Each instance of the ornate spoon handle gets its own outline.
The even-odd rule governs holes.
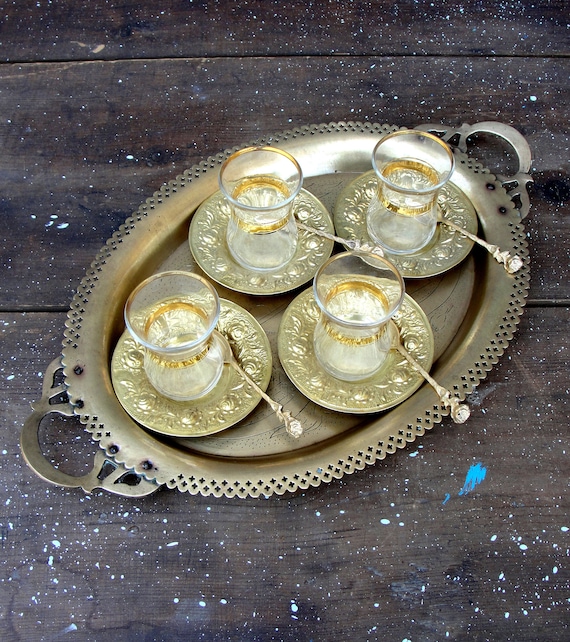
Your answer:
[[[295,438],[299,438],[303,433],[303,427],[300,421],[294,418],[289,411],[284,411],[283,406],[275,401],[258,386],[241,367],[234,355],[229,342],[225,336],[218,331],[213,331],[223,348],[224,361],[230,365],[248,385],[254,389],[269,405],[275,413],[278,418],[284,423],[287,433]]]
[[[422,375],[427,382],[433,387],[445,407],[449,407],[451,416],[454,422],[461,424],[466,422],[470,415],[469,405],[460,403],[458,399],[452,396],[449,390],[440,385],[409,353],[401,343],[399,331],[395,323],[391,321],[394,339],[393,347],[403,356],[418,373]]]
[[[314,228],[303,223],[297,220],[297,224],[298,228],[339,243],[349,248],[350,250],[368,252],[384,257],[384,252],[381,247],[363,242],[357,239],[346,239],[325,231]]]
[[[518,271],[523,265],[522,259],[516,255],[512,257],[508,251],[501,251],[498,246],[487,243],[487,242],[452,222],[440,216],[438,222],[465,236],[474,242],[485,248],[495,259],[499,263],[504,265],[507,272],[512,274]]]

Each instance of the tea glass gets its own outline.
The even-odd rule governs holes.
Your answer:
[[[124,316],[127,328],[132,337],[144,350],[144,370],[151,384],[163,396],[180,401],[195,400],[205,395],[214,388],[222,374],[224,361],[222,347],[213,335],[220,313],[220,302],[217,292],[211,284],[199,275],[182,271],[168,271],[151,276],[136,287],[127,300],[124,310]]]
[[[285,266],[293,257],[297,248],[298,231],[292,210],[293,202],[301,189],[303,177],[300,165],[289,153],[277,148],[264,146],[246,148],[236,152],[223,163],[219,176],[219,186],[231,209],[231,213],[227,228],[226,239],[229,251],[238,264],[250,270],[264,272],[277,270]]]
[[[366,217],[368,234],[373,240],[387,251],[394,254],[411,254],[424,248],[432,239],[436,229],[438,217],[437,197],[440,190],[452,175],[455,165],[455,159],[449,146],[441,139],[431,133],[415,130],[399,130],[381,139],[375,146],[372,157],[372,164],[378,180],[377,190],[370,203]]]
[[[384,258],[372,253],[356,251],[346,251],[333,256],[318,270],[313,283],[315,301],[320,309],[320,317],[314,330],[313,343],[316,358],[325,371],[336,378],[346,381],[358,381],[373,376],[383,365],[394,340],[390,320],[398,310],[404,298],[405,288],[403,279],[394,265]]]

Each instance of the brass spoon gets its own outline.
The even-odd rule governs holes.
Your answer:
[[[401,342],[399,330],[394,322],[390,321],[393,332],[393,346],[410,364],[434,389],[445,407],[449,407],[451,416],[454,422],[461,424],[466,422],[470,416],[470,410],[468,405],[460,402],[456,397],[452,397],[450,391],[438,384],[424,368],[410,355]]]
[[[297,226],[301,229],[344,245],[354,251],[359,251],[372,253],[382,257],[384,256],[384,251],[380,246],[374,245],[355,239],[346,239],[325,231],[311,227],[297,220]]]
[[[522,259],[517,255],[513,256],[507,251],[502,252],[498,246],[490,244],[442,216],[441,211],[438,217],[438,222],[465,236],[475,243],[485,248],[499,264],[504,264],[506,271],[510,274],[517,272],[523,265]]]
[[[256,391],[270,406],[280,420],[284,423],[287,433],[295,438],[299,438],[303,432],[303,427],[300,421],[292,417],[291,412],[283,410],[283,406],[277,403],[258,386],[247,374],[241,367],[236,359],[228,340],[223,334],[214,329],[214,334],[222,348],[224,362],[232,367],[246,383]]]
[[[438,217],[438,222],[465,236],[475,243],[479,244],[487,250],[497,262],[504,264],[506,271],[511,274],[517,272],[523,265],[522,259],[517,255],[513,256],[507,251],[501,251],[499,247],[488,243],[461,227],[445,218],[440,214]],[[385,256],[383,249],[379,246],[370,244],[356,239],[346,239],[324,231],[308,226],[297,220],[297,226],[301,229],[344,245],[351,250],[369,252],[381,256]]]

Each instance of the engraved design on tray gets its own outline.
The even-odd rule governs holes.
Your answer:
[[[111,366],[113,386],[118,397],[125,410],[139,423],[157,433],[174,437],[200,437],[220,432],[242,420],[257,406],[261,398],[239,375],[233,368],[226,364],[221,378],[214,390],[198,400],[185,402],[169,399],[158,393],[149,382],[144,372],[142,349],[126,331],[119,340],[114,352]],[[226,336],[240,365],[263,390],[267,389],[272,369],[272,357],[269,342],[263,329],[251,315],[233,302],[221,299],[221,309],[217,329]]]
[[[280,361],[289,378],[302,393],[317,404],[336,411],[359,414],[379,412],[399,404],[416,391],[424,380],[395,349],[390,351],[384,364],[378,373],[366,380],[354,382],[341,381],[325,372],[316,359],[313,346],[313,332],[320,315],[320,311],[314,299],[312,288],[309,288],[295,298],[283,315],[279,332],[278,349]],[[403,345],[425,370],[429,370],[433,359],[434,343],[429,321],[419,305],[406,294],[401,307],[394,317],[394,321],[399,330]]]
[[[473,246],[473,241],[448,227],[439,223],[433,238],[425,248],[411,255],[398,255],[385,252],[386,256],[395,264],[405,278],[423,278],[440,274],[456,266],[467,257]],[[349,240],[356,239],[369,243],[373,243],[368,233],[366,223],[366,215],[369,204],[377,187],[377,179],[374,172],[370,171],[357,178],[342,191],[333,209],[335,226],[338,235]],[[477,234],[478,224],[476,211],[461,190],[449,182],[441,189],[438,202],[442,216],[453,223],[473,234]]]
[[[231,255],[228,249],[225,236],[230,212],[230,207],[221,192],[217,192],[200,206],[194,215],[190,226],[189,239],[192,254],[200,267],[210,278],[232,290],[253,295],[271,295],[286,292],[303,285],[313,277],[317,270],[331,255],[334,243],[327,239],[300,229],[296,251],[291,261],[281,269],[267,273],[253,272],[238,264]],[[330,233],[335,232],[330,214],[320,201],[303,188],[293,203],[293,212],[296,219],[314,228]]]

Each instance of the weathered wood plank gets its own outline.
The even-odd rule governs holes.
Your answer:
[[[566,331],[557,308],[528,308],[518,337],[472,398],[473,416],[462,428],[447,421],[405,449],[360,472],[328,485],[279,498],[236,500],[193,497],[168,490],[136,501],[99,492],[87,497],[80,491],[48,486],[27,469],[18,453],[18,431],[41,387],[38,375],[56,353],[64,314],[1,314],[2,350],[0,377],[5,383],[0,459],[2,556],[0,562],[0,636],[6,640],[50,639],[69,632],[80,641],[123,639],[293,640],[302,639],[329,640],[350,634],[354,639],[501,640],[536,641],[536,636],[553,641],[567,640],[568,532],[567,454],[568,376],[566,365]],[[73,423],[46,427],[48,450],[62,466],[85,452]]]
[[[243,0],[239,2],[176,1],[164,7],[148,1],[125,1],[112,6],[100,0],[93,2],[66,0],[56,3],[6,3],[2,11],[1,45],[3,60],[16,62],[94,59],[214,57],[223,56],[356,55],[495,55],[502,56],[567,55],[570,51],[567,10],[564,0],[541,1],[530,4],[512,0],[499,3],[487,0],[458,3],[448,0],[433,2],[370,0],[311,2],[292,0],[284,4],[275,0]]]
[[[0,256],[5,267],[0,292],[1,309],[64,308],[87,267],[110,234],[160,186],[189,167],[226,148],[244,144],[263,135],[311,123],[345,120],[360,120],[412,126],[424,122],[457,126],[464,122],[499,120],[516,126],[528,140],[533,152],[533,173],[536,180],[528,226],[533,262],[532,299],[569,300],[570,294],[567,254],[570,222],[563,212],[570,197],[566,103],[570,101],[568,80],[570,65],[567,59],[526,59],[523,66],[520,58],[335,58],[235,59],[103,62],[1,66],[0,71],[1,136],[3,153],[0,162]],[[502,159],[496,167],[504,172]]]

